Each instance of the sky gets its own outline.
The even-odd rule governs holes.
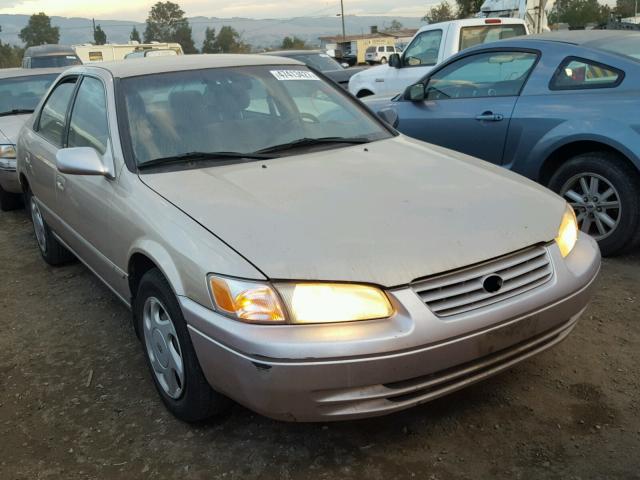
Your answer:
[[[340,0],[312,0],[172,0],[181,6],[187,16],[269,18],[288,18],[300,16],[333,16],[340,12]],[[119,19],[143,21],[147,16],[149,9],[157,0],[31,0],[0,0],[0,14],[31,14],[43,11],[50,16],[83,17],[93,17],[97,19]],[[430,4],[438,4],[438,0],[344,0],[345,15],[372,15],[411,16],[422,17]]]

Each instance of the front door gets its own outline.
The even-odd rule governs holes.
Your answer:
[[[111,223],[111,208],[114,184],[112,180],[104,176],[74,175],[57,172],[56,177],[57,201],[58,207],[64,215],[65,227],[64,240],[100,277],[112,284],[116,273],[110,259],[113,246]],[[107,105],[104,84],[97,78],[85,76],[81,81],[70,115],[66,147],[89,147],[95,149],[105,162],[112,162],[111,144],[107,116]]]
[[[399,129],[404,133],[421,140],[465,153],[497,164],[501,164],[510,121],[518,97],[537,59],[537,53],[493,51],[466,56],[446,66],[426,79],[424,102],[404,100],[397,103],[400,119]]]

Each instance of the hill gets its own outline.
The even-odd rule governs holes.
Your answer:
[[[339,34],[342,30],[339,17],[300,17],[288,19],[259,19],[239,18],[193,17],[188,19],[192,27],[194,39],[197,47],[201,47],[206,27],[213,27],[218,31],[222,25],[230,25],[243,35],[243,40],[256,47],[271,47],[279,45],[285,35],[296,35],[311,44],[319,44],[318,36]],[[53,16],[52,25],[60,27],[61,38],[59,43],[68,44],[79,44],[93,41],[91,18],[63,17]],[[108,41],[112,43],[124,43],[128,41],[130,32],[135,25],[142,35],[145,23],[123,20],[108,20],[96,19],[96,24],[100,24],[107,35]],[[27,24],[29,16],[0,14],[0,25],[2,29],[0,40],[5,43],[22,45],[17,33]],[[370,26],[377,25],[381,30],[392,21],[395,17],[377,16],[345,16],[347,34],[369,33]],[[424,24],[418,18],[396,17],[406,28],[416,28]]]

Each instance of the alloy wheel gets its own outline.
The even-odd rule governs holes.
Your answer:
[[[143,326],[146,351],[156,378],[165,393],[173,399],[179,399],[184,391],[185,383],[184,360],[175,328],[167,310],[159,299],[150,296],[145,302],[143,310]]]
[[[619,225],[622,214],[622,206],[619,193],[610,181],[598,174],[592,173],[581,173],[570,178],[562,187],[560,193],[572,206],[576,214],[580,230],[590,235],[598,241],[605,239],[612,234]]]

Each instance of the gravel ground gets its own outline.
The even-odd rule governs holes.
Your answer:
[[[569,479],[640,478],[640,356],[640,253],[605,261],[594,300],[573,334],[561,345],[501,375],[450,396],[401,413],[377,419],[331,424],[290,424],[269,420],[236,405],[227,416],[196,427],[180,423],[165,411],[155,391],[127,311],[103,285],[79,263],[51,269],[40,259],[30,225],[23,212],[0,213],[0,479],[153,478],[243,478],[439,479],[532,478]]]

